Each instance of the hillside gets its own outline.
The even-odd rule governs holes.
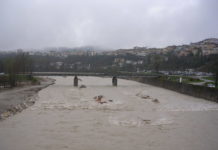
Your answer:
[[[153,48],[139,47],[135,47],[131,49],[120,49],[116,51],[113,52],[114,55],[122,55],[131,54],[139,56],[145,56],[151,54],[162,54],[173,53],[177,56],[181,56],[196,55],[201,55],[205,56],[213,54],[218,54],[218,39],[216,38],[209,38],[211,39],[206,39],[202,41],[194,43],[191,43],[187,45],[183,45],[175,46],[176,45],[166,47],[164,48]]]
[[[165,48],[157,48],[135,47],[131,49],[121,49],[114,51],[98,51],[93,49],[87,50],[86,48],[82,48],[77,50],[73,49],[63,48],[59,50],[50,50],[42,52],[37,51],[31,52],[24,52],[20,51],[8,53],[0,53],[0,72],[5,72],[7,67],[6,65],[8,61],[13,57],[16,61],[17,56],[25,54],[25,56],[28,56],[32,63],[31,64],[32,70],[37,72],[44,71],[53,71],[60,72],[58,71],[69,72],[114,72],[119,71],[138,72],[151,70],[156,71],[161,70],[170,71],[189,70],[189,69],[208,72],[216,72],[218,65],[218,39],[213,38],[193,43],[188,44],[190,45],[169,46]]]

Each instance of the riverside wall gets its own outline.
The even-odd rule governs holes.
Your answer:
[[[158,79],[157,77],[130,77],[126,78],[128,79],[151,85],[168,89],[174,91],[184,94],[196,97],[205,99],[210,101],[217,102],[218,104],[218,89],[201,86],[194,85],[181,83],[170,81]]]

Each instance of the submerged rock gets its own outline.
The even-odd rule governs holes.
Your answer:
[[[151,122],[151,120],[149,120],[145,119],[141,121],[145,122],[145,124],[150,124]]]
[[[147,95],[145,96],[141,96],[141,98],[145,99],[149,99],[151,97]]]
[[[158,99],[153,99],[152,102],[156,103],[160,103]]]
[[[84,85],[82,85],[78,88],[88,88]]]
[[[148,95],[143,95],[140,93],[138,93],[135,95],[143,99],[149,99],[152,98]]]

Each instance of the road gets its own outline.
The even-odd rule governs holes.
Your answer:
[[[111,87],[111,78],[89,77],[81,77],[80,85],[84,85],[88,88],[79,88],[73,87],[73,77],[51,77],[56,79],[56,83],[42,90],[38,94],[38,99],[35,104],[22,112],[1,122],[0,123],[0,150],[110,150],[114,149],[125,150],[176,150],[217,150],[218,144],[218,104],[201,99],[185,95],[161,88],[126,80],[118,79],[118,87]],[[100,95],[104,96],[101,100],[102,104],[96,101],[96,97]]]

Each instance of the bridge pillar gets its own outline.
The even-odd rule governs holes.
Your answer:
[[[78,79],[77,75],[75,75],[74,80],[74,86],[77,87],[78,87]]]
[[[113,86],[117,86],[117,77],[115,76],[113,76],[112,80],[112,84]]]

